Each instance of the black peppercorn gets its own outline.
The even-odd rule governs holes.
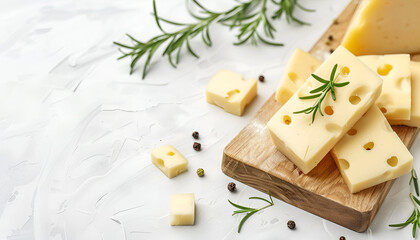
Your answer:
[[[199,151],[201,150],[201,144],[197,142],[194,142],[193,146],[194,150]]]
[[[192,133],[192,137],[195,139],[198,139],[199,137],[199,132],[195,131]]]
[[[332,53],[334,52],[334,49],[330,49],[329,52]]]
[[[331,35],[329,35],[328,38],[331,42],[333,40],[333,36]]]
[[[262,75],[259,76],[259,81],[262,82],[266,81],[265,80],[265,77]]]
[[[288,228],[292,230],[294,230],[296,227],[296,225],[294,221],[290,220],[287,222],[287,224]]]
[[[345,240],[347,239],[343,236],[342,236],[338,239],[341,240]]]
[[[230,192],[234,192],[236,189],[236,184],[232,182],[230,182],[227,187]]]

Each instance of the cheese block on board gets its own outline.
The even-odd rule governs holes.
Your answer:
[[[392,54],[390,55],[372,55],[359,57],[359,59],[380,75],[383,80],[383,85],[381,94],[376,103],[388,120],[410,120],[411,104],[411,85],[410,81],[411,77],[410,62],[410,55],[406,54]]]
[[[394,53],[416,53],[420,52],[420,0],[362,0],[343,39],[342,44],[345,47],[355,55],[387,54]]]
[[[151,152],[152,163],[164,173],[168,178],[172,178],[188,170],[188,162],[186,158],[176,149],[171,145],[165,145],[155,148]]]
[[[257,94],[257,78],[252,78],[246,81],[242,75],[238,73],[226,70],[221,70],[214,75],[211,79],[206,88],[206,98],[207,102],[218,106],[222,108],[227,112],[240,116],[242,115],[246,106],[254,99]]]
[[[345,182],[349,188],[350,192],[355,193],[370,187],[401,176],[411,171],[413,158],[409,151],[404,144],[393,130],[380,110],[377,106],[373,106],[347,133],[334,147],[331,152]]]
[[[277,88],[275,97],[277,101],[283,104],[289,100],[290,98],[296,91],[307,79],[321,64],[322,62],[311,55],[298,48],[297,48],[292,55],[288,61],[282,74],[279,84]]]
[[[410,63],[411,75],[411,113],[410,120],[389,120],[389,122],[393,125],[405,125],[415,127],[420,127],[420,62],[412,62]]]
[[[317,113],[315,121],[312,124],[312,114],[294,114],[294,112],[313,106],[317,99],[301,100],[299,97],[310,95],[310,91],[322,85],[311,76],[293,96],[274,115],[269,121],[267,125],[269,131],[273,142],[278,149],[296,165],[305,174],[314,168],[341,138],[374,103],[380,94],[382,85],[382,80],[378,75],[347,50],[343,47],[339,46],[331,56],[318,68],[314,74],[324,79],[328,79],[335,64],[338,64],[338,71],[339,76],[336,80],[337,83],[349,81],[350,82],[347,86],[336,88],[336,101],[333,100],[329,92],[321,104],[321,109],[324,113],[324,117]]]

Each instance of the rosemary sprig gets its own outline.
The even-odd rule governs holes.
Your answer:
[[[420,200],[417,198],[411,193],[409,195],[412,202],[415,208],[414,208],[413,212],[410,216],[405,222],[397,224],[390,224],[389,227],[394,227],[403,228],[409,225],[410,223],[413,224],[412,231],[412,235],[414,239],[416,236],[417,227],[420,227],[420,212],[418,208],[418,205],[420,205]]]
[[[310,91],[311,95],[300,97],[298,98],[305,100],[318,98],[314,105],[305,109],[298,111],[292,113],[297,114],[303,113],[308,114],[312,113],[312,123],[314,122],[315,118],[317,112],[319,112],[321,116],[324,116],[321,109],[321,105],[327,94],[331,91],[332,98],[335,102],[336,96],[334,87],[343,87],[349,84],[351,82],[335,83],[335,80],[339,77],[339,72],[336,76],[336,71],[338,66],[339,65],[335,64],[330,75],[330,79],[326,80],[312,73],[313,78],[323,84],[323,85],[317,88]]]
[[[199,56],[192,48],[189,41],[200,35],[203,43],[209,47],[212,46],[209,29],[215,21],[232,29],[238,29],[237,40],[234,44],[241,45],[249,42],[255,46],[259,41],[265,44],[276,46],[283,46],[283,44],[270,41],[266,39],[274,39],[274,33],[276,30],[270,21],[267,15],[267,0],[250,0],[246,2],[241,2],[226,11],[218,12],[211,11],[203,6],[196,0],[191,0],[194,5],[199,8],[199,14],[194,13],[188,6],[188,0],[186,0],[187,4],[187,9],[191,16],[198,21],[194,23],[180,23],[160,17],[157,12],[155,0],[153,0],[153,15],[157,26],[162,33],[152,38],[145,42],[140,41],[128,34],[127,35],[132,42],[131,44],[126,44],[115,42],[113,43],[119,47],[122,54],[118,59],[119,60],[127,57],[131,57],[130,74],[134,72],[136,66],[144,55],[146,59],[143,65],[143,72],[142,77],[144,80],[154,54],[162,47],[166,45],[161,56],[167,56],[170,64],[175,68],[180,61],[181,52],[185,50],[194,57],[198,58]],[[293,13],[296,7],[306,11],[310,10],[303,7],[295,0],[280,0],[280,2],[271,1],[279,8],[271,19],[279,19],[284,12],[288,22],[294,21],[302,24],[306,24],[294,17]],[[180,27],[178,31],[169,32],[165,31],[161,26],[161,22]],[[260,28],[266,37],[265,39],[260,32]],[[173,58],[175,55],[175,62]]]
[[[417,175],[415,170],[414,167],[411,171],[411,177],[409,183],[410,186],[413,181],[414,184],[414,188],[417,196],[419,196],[419,188]]]
[[[239,224],[238,229],[238,233],[240,233],[242,227],[246,220],[251,217],[251,216],[257,212],[274,205],[270,192],[268,191],[269,200],[259,197],[251,197],[248,199],[256,199],[267,202],[269,204],[261,208],[255,209],[257,208],[252,208],[239,205],[234,203],[229,200],[228,201],[230,204],[238,209],[233,212],[232,216],[241,213],[247,213],[242,219]]]

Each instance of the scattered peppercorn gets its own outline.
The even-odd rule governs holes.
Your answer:
[[[199,132],[195,131],[192,133],[192,137],[195,139],[198,139],[199,137]]]
[[[334,52],[334,49],[330,49],[329,52],[332,53]]]
[[[202,168],[198,168],[197,170],[197,174],[199,177],[203,177],[204,175],[204,170]]]
[[[228,189],[230,192],[234,192],[236,189],[236,184],[232,182],[230,182],[227,187],[228,187]]]
[[[343,236],[342,236],[338,239],[341,240],[345,240],[347,239]]]
[[[333,36],[331,35],[329,35],[328,38],[331,42],[333,40]]]
[[[194,142],[193,146],[194,150],[199,151],[201,150],[201,144],[197,142]]]
[[[259,81],[262,82],[266,81],[265,80],[265,77],[262,75],[259,76]]]
[[[296,227],[296,225],[294,221],[290,220],[287,222],[287,224],[288,228],[292,230],[294,230]]]

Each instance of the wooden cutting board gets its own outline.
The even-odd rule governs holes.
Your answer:
[[[308,174],[304,174],[290,161],[276,149],[271,140],[266,124],[273,115],[281,106],[275,99],[273,94],[250,122],[224,149],[222,165],[222,171],[227,175],[241,182],[264,192],[270,191],[273,196],[286,202],[343,226],[358,232],[365,232],[372,221],[395,180],[375,186],[355,194],[350,193],[333,160],[329,154],[323,159],[319,165]],[[324,54],[338,46],[348,26],[357,6],[358,0],[353,0],[309,52],[315,55]],[[410,148],[418,133],[418,128],[402,126],[392,126],[407,147]],[[333,35],[333,41],[328,41],[329,35]],[[412,57],[417,60],[419,55]]]

